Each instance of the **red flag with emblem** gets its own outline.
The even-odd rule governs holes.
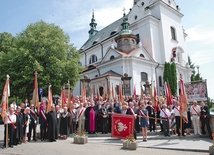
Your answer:
[[[128,137],[126,136],[130,136],[132,135],[133,137],[134,127],[134,120],[135,120],[133,115],[126,115],[113,113],[112,116],[112,123],[111,136],[114,137],[120,138],[124,139]]]

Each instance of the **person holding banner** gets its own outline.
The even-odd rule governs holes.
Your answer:
[[[140,123],[142,130],[143,142],[147,142],[147,135],[148,121],[149,116],[148,115],[148,110],[146,108],[145,103],[141,102],[141,110],[139,112],[141,117],[140,122]]]
[[[17,127],[15,126],[16,120],[16,115],[14,113],[14,109],[15,108],[11,107],[9,109],[9,115],[8,113],[4,120],[5,127],[4,134],[4,143],[2,148],[3,150],[6,146],[7,140],[6,142],[6,137],[7,131],[6,133],[7,127],[6,127],[8,124],[8,133],[9,143],[9,147],[13,148],[13,139],[14,129]]]
[[[169,118],[171,117],[171,113],[170,112],[167,108],[167,105],[165,104],[163,104],[163,109],[160,109],[160,117],[162,122],[164,135],[166,138],[166,136],[170,137],[169,132]]]
[[[201,110],[199,106],[197,105],[197,101],[195,100],[194,99],[193,104],[190,109],[190,113],[192,118],[191,117],[192,121],[194,130],[194,134],[197,135],[197,134],[202,135],[200,129],[200,116]]]

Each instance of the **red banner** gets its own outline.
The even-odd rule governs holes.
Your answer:
[[[133,115],[129,115],[117,114],[113,113],[112,116],[112,124],[111,135],[112,137],[116,137],[119,138],[124,139],[128,136],[133,135],[134,129],[134,117]]]

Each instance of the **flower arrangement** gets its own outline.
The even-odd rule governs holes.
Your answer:
[[[133,135],[130,135],[126,137],[125,140],[127,142],[136,142],[136,141]]]
[[[77,136],[81,137],[85,137],[86,135],[85,136],[85,131],[82,131],[78,130],[77,132]]]

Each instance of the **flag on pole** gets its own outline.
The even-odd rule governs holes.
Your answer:
[[[35,106],[39,114],[39,106],[40,108],[39,103],[38,88],[38,84],[37,77],[38,73],[36,71],[34,74],[34,86],[33,95],[32,102]]]
[[[154,102],[155,106],[154,104],[155,108],[156,113],[159,109],[157,97],[157,93],[156,86],[154,86]]]
[[[112,92],[110,84],[110,82],[108,82],[108,97],[109,101],[113,101]]]
[[[123,104],[124,100],[123,97],[122,84],[120,84],[119,87],[119,102]]]
[[[171,91],[170,86],[168,82],[165,82],[164,88],[165,92],[166,99],[167,105],[171,105],[172,103]]]
[[[5,84],[2,95],[2,102],[1,103],[2,109],[1,116],[3,121],[4,119],[5,118],[7,114],[8,104],[8,98],[10,94],[9,90],[10,92],[9,83],[9,75],[7,75],[6,83]]]
[[[52,108],[53,104],[52,92],[51,87],[53,86],[49,85],[48,90],[48,103],[46,112],[47,114],[50,110],[51,112],[51,106]]]
[[[112,84],[112,99],[114,100],[115,99],[115,95],[113,83]]]
[[[85,103],[86,101],[86,89],[85,85],[83,85],[82,90],[82,102]]]
[[[67,106],[70,110],[71,108],[71,95],[70,86],[70,82],[68,80],[68,101]]]
[[[100,94],[99,87],[97,87],[97,99],[100,100]]]
[[[133,96],[135,99],[136,97],[136,85],[134,85]]]
[[[61,95],[62,103],[61,101],[63,108],[66,103],[66,93],[64,88],[62,88]]]
[[[188,123],[188,115],[187,117],[188,105],[187,96],[185,90],[184,83],[182,79],[180,79],[180,84],[181,88],[179,89],[181,89],[180,94],[180,114],[182,117],[184,121],[184,122]]]

